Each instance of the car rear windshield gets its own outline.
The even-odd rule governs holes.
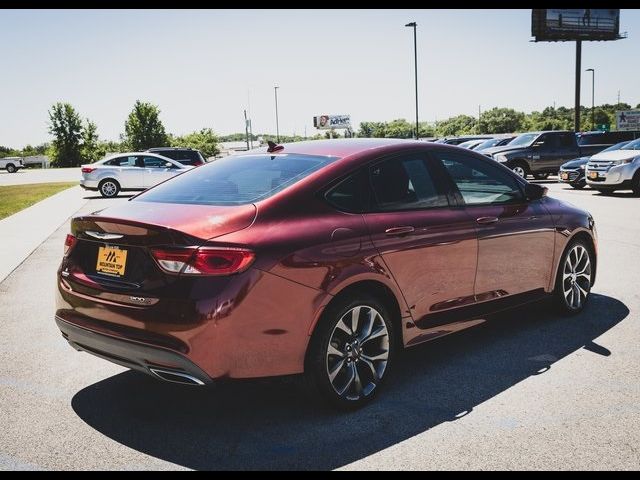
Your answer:
[[[218,205],[242,205],[256,202],[269,197],[338,159],[334,156],[315,156],[296,154],[251,154],[226,157],[189,171],[174,178],[138,196],[134,200],[153,202],[187,204]]]

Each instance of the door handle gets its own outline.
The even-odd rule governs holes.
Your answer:
[[[500,220],[496,217],[480,217],[476,219],[476,222],[479,224],[492,224],[497,222]]]
[[[399,226],[397,227],[392,227],[385,230],[385,234],[388,235],[403,235],[411,233],[415,230],[413,226]]]

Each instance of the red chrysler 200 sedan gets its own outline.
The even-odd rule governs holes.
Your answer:
[[[596,233],[592,215],[546,195],[546,188],[528,182],[493,160],[469,150],[441,144],[391,139],[349,139],[305,142],[276,146],[222,159],[172,178],[122,204],[73,218],[57,280],[57,324],[72,347],[167,381],[203,386],[221,378],[245,378],[304,373],[313,388],[339,407],[356,407],[374,398],[400,350],[481,323],[490,313],[553,295],[561,311],[574,315],[585,307],[596,272]]]

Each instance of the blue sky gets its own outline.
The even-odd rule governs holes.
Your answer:
[[[69,102],[97,124],[101,139],[117,139],[136,98],[159,105],[162,119],[169,132],[181,134],[208,126],[221,134],[244,131],[243,111],[249,104],[254,132],[275,132],[273,85],[277,85],[281,134],[315,134],[311,117],[320,114],[350,114],[354,122],[414,117],[413,52],[412,30],[403,26],[412,20],[418,23],[418,67],[421,120],[432,121],[463,113],[477,115],[479,104],[483,110],[497,105],[529,112],[551,104],[573,106],[575,43],[530,43],[530,9],[515,10],[238,10],[0,11],[0,56],[3,68],[0,77],[0,145],[17,147],[47,141],[47,110],[56,100]],[[596,68],[596,103],[615,103],[619,89],[623,103],[640,104],[638,51],[640,46],[640,10],[621,10],[621,31],[628,31],[627,40],[583,43],[583,68]],[[591,105],[591,73],[583,74],[582,104]]]

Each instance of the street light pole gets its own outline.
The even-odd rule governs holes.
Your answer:
[[[274,86],[275,102],[275,107],[276,125],[277,139],[277,143],[280,143],[279,134],[278,110],[278,99],[277,92],[278,86]]]
[[[418,88],[417,65],[417,22],[412,22],[405,25],[405,27],[412,27],[414,35],[414,59],[415,81],[415,116],[416,114],[415,137],[417,141],[419,138],[419,128],[418,105]]]
[[[595,71],[593,68],[586,69],[586,71],[588,71],[592,72],[592,109],[591,114],[592,126],[592,130],[595,129],[595,123],[594,118],[595,120],[594,107],[594,93],[595,75]]]

